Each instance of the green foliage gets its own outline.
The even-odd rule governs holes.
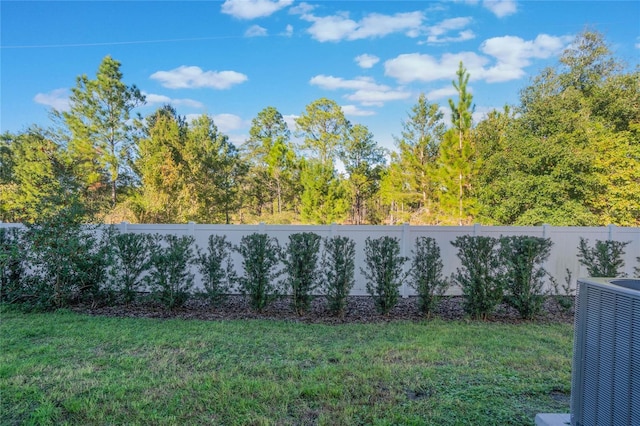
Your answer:
[[[595,245],[590,248],[588,239],[580,238],[578,249],[578,258],[580,263],[586,267],[590,277],[617,277],[621,276],[621,270],[624,266],[624,262],[623,257],[625,253],[624,249],[630,242],[596,240]]]
[[[352,288],[355,283],[354,277],[355,267],[355,242],[347,236],[335,236],[324,240],[324,248],[322,260],[323,287],[327,298],[329,311],[336,315],[343,318],[346,309],[348,297]]]
[[[210,302],[215,305],[223,301],[237,282],[237,275],[235,271],[232,256],[232,244],[227,240],[225,235],[210,235],[208,239],[207,251],[203,252],[198,249],[197,263],[200,274],[201,273],[206,294]]]
[[[190,292],[194,282],[194,275],[190,269],[195,260],[193,245],[195,240],[193,236],[179,236],[168,234],[164,236],[158,235],[154,236],[155,242],[151,250],[149,274],[145,277],[148,287],[151,291],[151,297],[170,309],[176,309],[182,307],[190,297]]]
[[[328,165],[323,164],[316,160],[312,159],[303,163],[300,177],[300,181],[303,191],[301,198],[301,216],[304,221],[309,223],[324,224],[339,222],[344,219],[348,210],[348,203],[346,200],[346,190],[340,178],[334,168],[332,162]]]
[[[409,275],[409,283],[417,291],[419,308],[425,315],[429,316],[432,312],[440,296],[442,296],[450,284],[442,275],[443,265],[439,247],[434,239],[430,237],[420,237],[416,239],[416,244]]]
[[[23,288],[26,271],[26,253],[24,245],[24,230],[17,228],[0,228],[0,302],[13,303],[17,303],[23,296]]]
[[[408,118],[402,123],[403,129],[400,137],[395,139],[397,152],[391,152],[391,164],[388,172],[383,179],[381,193],[384,201],[390,208],[392,223],[409,221],[407,217],[402,217],[403,209],[409,207],[422,223],[437,223],[438,193],[435,179],[439,154],[439,147],[445,132],[445,125],[443,121],[443,114],[438,105],[428,101],[425,95],[421,93],[416,104],[412,108]]]
[[[458,249],[457,255],[461,261],[462,265],[453,276],[455,280],[461,288],[463,293],[465,312],[473,318],[485,320],[495,309],[502,300],[503,296],[503,290],[500,277],[501,273],[501,262],[498,250],[498,239],[484,236],[472,236],[464,235],[456,238],[451,244]]]
[[[113,291],[124,300],[125,303],[130,303],[134,301],[144,285],[143,275],[150,269],[150,258],[151,254],[154,249],[155,241],[152,235],[148,234],[119,233],[113,226],[106,230],[106,235],[110,258],[108,271],[109,283],[108,288]]]
[[[400,255],[400,243],[398,238],[384,236],[376,239],[367,238],[365,244],[365,259],[366,269],[361,268],[361,272],[367,280],[366,285],[367,291],[373,298],[379,312],[385,315],[389,313],[397,303],[400,294],[399,290],[405,278],[405,273],[403,269],[403,265],[408,259]]]
[[[260,312],[278,295],[279,287],[277,283],[277,279],[281,272],[277,270],[281,261],[281,249],[276,239],[265,234],[254,233],[252,234],[243,236],[239,245],[235,247],[235,250],[240,253],[243,259],[242,263],[244,271],[244,275],[239,278],[239,288],[242,293],[249,296],[250,305],[255,311]]]
[[[309,309],[313,292],[319,285],[318,256],[319,258],[320,242],[321,238],[317,234],[309,232],[293,234],[289,236],[289,242],[285,250],[285,254],[283,261],[287,278],[285,282],[287,288],[291,291],[293,307],[297,314],[301,315]]]
[[[637,261],[639,265],[638,266],[634,268],[635,276],[639,278],[640,278],[640,257],[637,257],[636,260]]]
[[[105,252],[105,248],[95,236],[95,227],[81,224],[85,212],[80,204],[72,200],[58,212],[33,224],[28,224],[25,236],[28,246],[28,262],[30,275],[27,279],[24,298],[27,305],[32,308],[48,310],[67,307],[76,302],[97,302],[103,297],[103,285],[106,278],[107,262],[108,257]]]
[[[541,265],[548,259],[553,242],[549,239],[527,236],[511,236],[500,238],[500,259],[504,266],[503,283],[505,294],[505,301],[517,311],[523,319],[532,319],[541,312],[544,301],[543,287],[544,283],[543,278],[548,274]]]
[[[321,98],[307,105],[303,114],[296,118],[297,135],[304,138],[301,148],[310,151],[312,158],[316,159],[323,165],[327,165],[331,163],[343,145],[348,125],[348,123],[340,106],[335,101],[325,98]]]
[[[549,278],[552,284],[553,295],[554,295],[558,304],[563,311],[567,312],[573,307],[575,300],[574,294],[575,290],[572,286],[572,273],[570,269],[566,268],[564,282],[561,286],[555,277],[549,275]]]

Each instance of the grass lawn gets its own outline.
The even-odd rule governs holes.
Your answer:
[[[0,323],[0,424],[146,424],[283,425],[296,424],[359,425],[532,425],[537,412],[568,412],[573,328],[570,324],[525,324],[513,325],[435,321],[340,325],[313,325],[282,321],[195,321],[90,317],[68,312],[40,314],[28,314],[4,311]]]

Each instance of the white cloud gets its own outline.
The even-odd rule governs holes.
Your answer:
[[[286,27],[284,35],[288,37],[290,37],[293,35],[294,29],[292,25],[288,24]]]
[[[518,37],[512,36],[497,37],[485,40],[479,48],[482,52],[497,59],[497,64],[487,70],[484,76],[487,82],[498,82],[512,80],[520,78],[526,74],[523,68],[528,67],[531,63],[531,59],[545,59],[558,54],[562,52],[571,39],[571,36],[561,37],[555,37],[544,34],[540,34],[533,40],[526,41]]]
[[[343,113],[348,116],[369,116],[374,115],[377,113],[374,111],[361,109],[354,105],[345,105],[341,106]]]
[[[371,68],[377,63],[380,61],[380,58],[374,55],[367,54],[363,54],[358,56],[354,59],[358,66],[366,69]]]
[[[573,37],[567,36],[558,37],[541,34],[534,39],[527,41],[515,36],[507,36],[488,39],[481,44],[480,51],[486,55],[479,55],[474,52],[447,53],[438,58],[430,55],[417,53],[403,54],[385,62],[385,75],[395,78],[401,83],[408,83],[416,81],[429,82],[445,79],[450,80],[454,78],[461,60],[470,75],[470,80],[483,80],[490,83],[514,80],[521,78],[527,74],[523,69],[532,64],[532,59],[546,59],[562,52]]]
[[[463,52],[455,54],[446,53],[439,59],[429,55],[416,53],[399,55],[399,56],[385,62],[385,74],[396,79],[402,83],[407,83],[415,81],[429,82],[444,79],[451,80],[455,75],[461,60],[465,67],[470,74],[470,79],[478,79],[484,74],[484,67],[490,60],[473,52]]]
[[[459,17],[444,20],[434,26],[428,27],[427,32],[428,36],[427,41],[429,43],[434,43],[453,42],[469,40],[475,37],[475,34],[470,30],[463,30],[472,22],[472,18],[468,17]],[[444,35],[452,31],[456,31],[460,30],[456,36],[441,37]]]
[[[331,41],[336,42],[343,40],[353,40],[382,37],[393,33],[402,32],[412,37],[417,36],[424,17],[422,12],[399,13],[392,15],[386,15],[375,13],[371,13],[358,22],[349,18],[349,14],[345,12],[323,17],[318,17],[308,13],[302,14],[301,18],[313,24],[307,30],[313,38],[321,42]]]
[[[242,83],[248,80],[247,75],[233,71],[204,71],[200,68],[196,66],[181,66],[169,71],[160,71],[156,72],[149,77],[152,79],[157,80],[165,87],[174,89],[207,87],[221,90],[230,88],[234,85]]]
[[[433,90],[426,94],[427,99],[431,101],[438,99],[448,98],[453,96],[457,94],[456,89],[452,86],[442,88]]]
[[[370,77],[357,77],[352,80],[348,80],[338,77],[322,75],[311,77],[310,84],[315,85],[327,90],[347,89],[348,90],[359,90],[363,89],[368,90],[389,90],[389,86],[379,85]]]
[[[294,130],[296,127],[296,122],[295,120],[300,116],[292,114],[288,114],[290,115],[283,115],[283,119],[287,125],[290,130]]]
[[[308,14],[315,9],[316,6],[309,4],[305,2],[302,2],[297,5],[290,8],[289,11],[290,14],[299,15],[303,15]]]
[[[252,26],[248,28],[245,32],[245,37],[256,37],[267,36],[267,29],[258,25],[252,25]]]
[[[164,95],[154,94],[143,92],[142,93],[145,97],[147,105],[162,104],[181,105],[194,108],[202,108],[205,106],[201,102],[191,99],[174,99]]]
[[[223,113],[223,114],[212,115],[214,122],[220,131],[224,133],[239,129],[245,126],[244,121],[239,116],[232,114]]]
[[[48,93],[39,93],[35,95],[34,100],[36,103],[51,107],[59,111],[68,111],[70,107],[69,102],[69,94],[68,89],[64,88],[59,88],[52,91]]]
[[[358,90],[353,94],[345,96],[348,100],[361,103],[362,105],[369,106],[382,106],[385,102],[389,101],[406,99],[410,97],[412,93],[401,90],[369,90],[364,89],[362,90]]]
[[[517,12],[517,6],[515,0],[484,0],[482,6],[489,10],[493,13],[500,18],[513,14]]]
[[[226,0],[222,5],[221,9],[222,13],[228,14],[236,18],[243,19],[252,19],[269,16],[279,10],[292,4],[294,0],[279,0],[275,1],[267,0]]]

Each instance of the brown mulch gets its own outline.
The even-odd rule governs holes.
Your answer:
[[[290,299],[286,296],[273,302],[261,313],[252,312],[246,297],[233,294],[218,306],[212,306],[205,300],[193,298],[182,309],[170,310],[151,302],[139,302],[128,305],[105,306],[99,307],[86,305],[74,307],[75,311],[98,316],[144,318],[169,318],[211,320],[264,319],[292,321],[306,323],[335,324],[354,323],[375,323],[395,321],[409,321],[416,322],[426,320],[418,308],[417,298],[413,297],[400,299],[396,307],[385,317],[376,311],[372,298],[361,296],[349,296],[347,309],[343,318],[337,318],[328,311],[326,301],[323,297],[318,297],[313,300],[310,311],[299,317],[292,308]],[[430,318],[451,321],[469,321],[463,310],[463,299],[459,296],[447,296],[441,300]],[[572,323],[574,316],[573,309],[566,311],[561,308],[555,299],[549,297],[545,302],[542,313],[535,318],[534,322],[551,323]],[[494,314],[488,318],[486,322],[509,324],[525,323],[512,308],[501,304]]]

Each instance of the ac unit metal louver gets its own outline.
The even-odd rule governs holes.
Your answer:
[[[576,426],[640,426],[640,279],[602,279],[590,278],[578,280],[578,291],[576,301],[575,326],[571,402],[571,425]]]

